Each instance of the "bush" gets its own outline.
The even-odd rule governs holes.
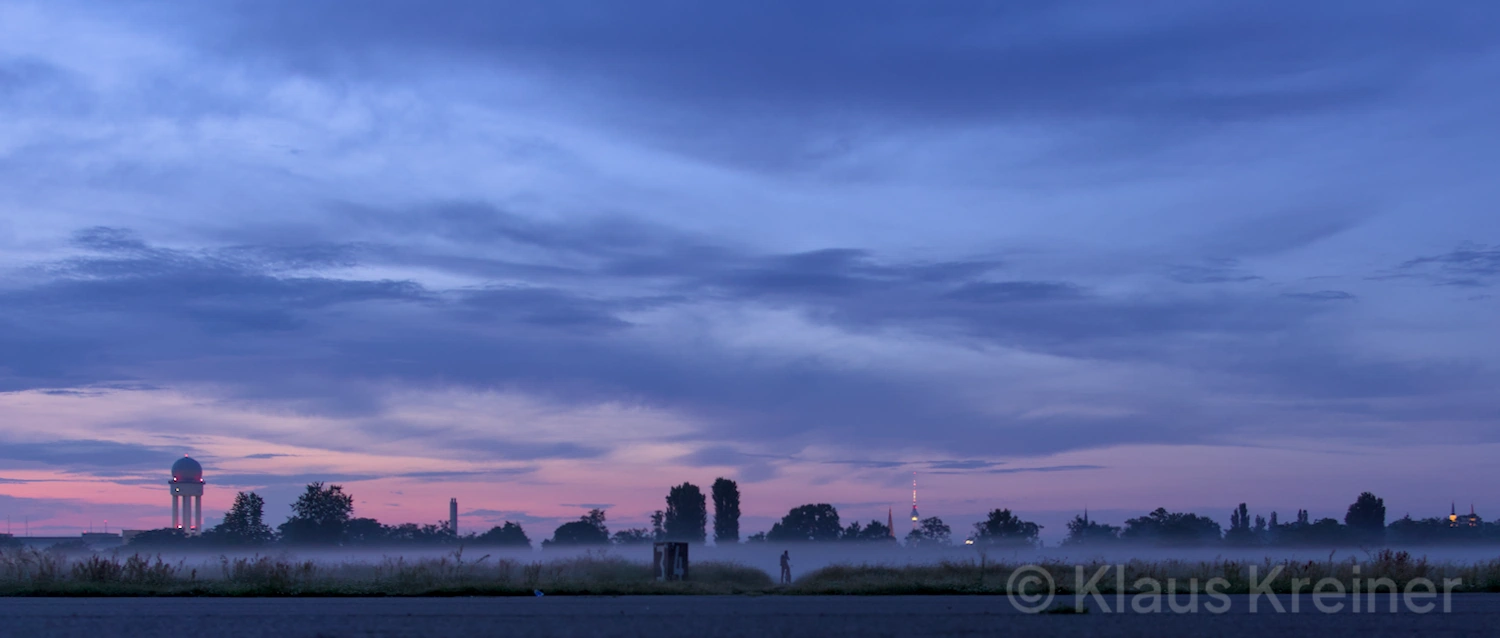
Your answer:
[[[232,559],[221,555],[220,559],[222,572],[225,581],[267,593],[288,593],[310,584],[317,571],[316,565],[311,561],[293,562],[261,556],[250,558],[241,557]]]
[[[71,570],[71,576],[74,581],[92,583],[116,583],[123,580],[124,570],[123,566],[113,559],[97,556],[91,556],[84,560],[73,564]]]
[[[31,547],[15,551],[0,551],[0,576],[6,584],[44,585],[60,581],[66,572],[67,558],[59,553],[40,552]]]

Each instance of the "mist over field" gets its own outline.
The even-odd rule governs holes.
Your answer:
[[[1173,549],[1144,547],[1090,548],[1048,548],[1025,550],[982,549],[956,546],[949,549],[921,549],[866,547],[829,543],[784,544],[768,543],[730,547],[694,546],[690,548],[690,563],[728,562],[758,569],[773,577],[778,573],[781,551],[790,553],[794,579],[831,565],[892,567],[985,562],[1017,566],[1029,564],[1112,565],[1136,562],[1154,563],[1179,562],[1192,563],[1239,562],[1244,564],[1366,561],[1374,559],[1382,549],[1188,548]],[[200,569],[204,575],[217,574],[222,559],[266,557],[296,561],[312,561],[321,566],[360,565],[376,566],[392,562],[453,559],[455,549],[345,550],[303,549],[259,551],[139,552]],[[651,545],[624,547],[532,550],[503,548],[463,547],[460,560],[479,569],[506,560],[524,564],[565,562],[580,558],[617,558],[643,565],[652,563]],[[1391,548],[1435,564],[1466,566],[1500,560],[1500,549],[1449,547]],[[127,555],[137,553],[125,547],[114,554]]]

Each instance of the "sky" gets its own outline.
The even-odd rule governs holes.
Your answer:
[[[167,467],[187,453],[206,467],[205,520],[212,525],[240,489],[263,494],[273,526],[308,481],[338,482],[356,497],[356,514],[393,522],[437,522],[458,497],[464,533],[518,520],[536,540],[593,506],[607,509],[611,527],[644,527],[672,484],[739,481],[747,535],[802,503],[834,503],[847,521],[907,515],[914,472],[923,511],[963,531],[992,508],[1011,508],[1054,540],[1083,508],[1113,524],[1162,506],[1227,519],[1232,507],[1338,517],[1362,490],[1384,496],[1391,517],[1445,515],[1451,502],[1500,517],[1490,469],[1500,449],[1499,341],[1500,201],[1500,8],[1485,3],[1115,2],[755,2],[404,1],[110,2],[0,2],[0,508],[17,534],[168,525]]]

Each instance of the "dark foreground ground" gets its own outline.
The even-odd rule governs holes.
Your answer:
[[[1305,596],[1299,613],[1274,613],[1262,598],[1259,613],[1250,613],[1246,596],[1236,596],[1228,613],[1104,613],[1097,608],[1086,614],[1021,614],[1005,598],[970,596],[874,597],[765,596],[761,597],[704,597],[382,598],[278,599],[214,598],[0,598],[0,636],[105,638],[117,636],[172,636],[298,638],[307,637],[420,636],[464,637],[501,636],[859,636],[988,636],[1001,634],[1027,636],[1302,636],[1493,636],[1500,630],[1500,594],[1474,594],[1453,596],[1451,611],[1387,613],[1384,603],[1378,613],[1320,613]]]

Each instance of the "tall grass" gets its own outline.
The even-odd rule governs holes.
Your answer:
[[[1500,559],[1473,563],[1434,563],[1403,551],[1383,550],[1364,557],[1321,561],[1265,560],[1258,562],[1224,559],[1197,561],[1170,560],[1075,563],[1045,561],[1035,564],[1050,575],[1059,592],[1075,592],[1103,569],[1106,576],[1094,584],[1101,593],[1149,591],[1136,583],[1143,578],[1184,593],[1195,587],[1202,592],[1211,578],[1222,578],[1228,585],[1217,589],[1228,593],[1248,593],[1255,584],[1283,594],[1294,590],[1294,580],[1303,581],[1301,592],[1310,592],[1310,584],[1329,577],[1351,588],[1354,579],[1389,579],[1402,589],[1414,579],[1425,578],[1441,586],[1443,579],[1460,579],[1463,584],[1454,591],[1500,591]],[[978,559],[903,566],[865,565],[833,565],[815,571],[797,580],[791,588],[797,594],[947,594],[952,593],[1005,594],[1012,575],[1029,564],[990,562],[982,554]]]
[[[287,555],[221,556],[213,563],[170,562],[157,555],[72,555],[23,549],[0,551],[0,595],[208,595],[245,596],[394,595],[398,596],[580,594],[609,595],[634,594],[1005,594],[1011,576],[1027,563],[990,561],[983,552],[973,559],[898,566],[863,564],[832,565],[808,573],[789,586],[776,586],[766,572],[735,563],[706,561],[692,564],[691,581],[655,582],[647,565],[600,551],[551,561],[529,561],[456,551],[432,558],[387,557],[377,561],[314,562]],[[1199,592],[1211,578],[1224,578],[1226,593],[1250,592],[1252,575],[1278,593],[1292,591],[1294,578],[1312,582],[1331,577],[1348,585],[1355,579],[1389,579],[1401,588],[1414,579],[1462,579],[1461,591],[1500,591],[1500,559],[1471,563],[1433,563],[1405,552],[1386,550],[1359,558],[1316,560],[1137,560],[1120,563],[1087,563],[1043,562],[1035,565],[1049,573],[1061,592],[1071,592],[1105,568],[1107,576],[1096,584],[1101,593],[1141,591],[1135,581],[1145,578],[1174,583],[1176,591],[1187,592],[1195,579]]]
[[[217,570],[140,554],[124,556],[94,555],[72,557],[58,553],[26,549],[0,552],[0,595],[175,595],[503,595],[568,594],[732,594],[772,590],[771,578],[764,571],[732,563],[704,562],[693,564],[693,578],[686,582],[655,582],[647,565],[599,552],[561,560],[531,562],[467,555],[463,549],[435,558],[388,557],[378,562],[319,563],[286,555],[238,557],[219,556]]]

